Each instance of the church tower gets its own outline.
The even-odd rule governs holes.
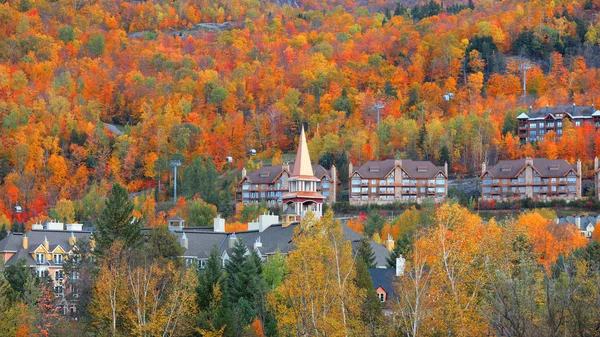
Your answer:
[[[314,176],[308,150],[307,143],[303,125],[302,128],[293,170],[289,182],[289,192],[282,195],[282,200],[285,206],[284,214],[295,214],[299,221],[308,210],[312,211],[319,219],[322,215],[322,208],[323,202],[326,197],[317,192],[317,184],[320,180]]]

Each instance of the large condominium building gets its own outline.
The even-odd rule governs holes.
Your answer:
[[[426,198],[431,198],[436,201],[443,201],[447,194],[448,173],[447,166],[436,166],[428,161],[398,160],[391,159],[382,161],[369,161],[354,171],[351,163],[349,168],[350,182],[350,204],[355,205],[374,203],[378,204],[391,203],[398,201],[412,201],[419,202]]]
[[[484,162],[482,166],[482,199],[488,199],[503,200],[529,198],[541,200],[550,200],[555,199],[574,200],[581,197],[582,184],[581,179],[581,164],[579,160],[575,166],[564,160],[552,160],[540,158],[527,158],[518,160],[503,160],[488,168]]]
[[[523,113],[517,117],[518,123],[518,135],[521,142],[542,141],[547,133],[554,131],[559,138],[563,132],[563,124],[567,119],[575,128],[587,124],[592,125],[597,128],[600,128],[600,110],[596,110],[594,106],[578,106],[574,105],[560,105],[552,107],[548,106],[534,110],[530,106],[529,113]]]
[[[68,257],[72,256],[79,240],[84,239],[89,240],[92,232],[82,231],[82,224],[66,224],[55,222],[47,222],[43,225],[33,225],[32,229],[26,233],[9,233],[7,237],[0,241],[0,259],[7,264],[14,264],[23,259],[38,277],[48,277],[52,280],[56,297],[60,297],[60,311],[67,315],[75,316],[77,311],[77,299],[79,295],[77,285],[79,277],[76,271],[70,275],[66,275],[63,266]]]

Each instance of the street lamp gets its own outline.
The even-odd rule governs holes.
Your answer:
[[[171,165],[174,169],[174,203],[177,204],[177,168],[182,165],[180,160],[172,160],[170,163],[170,167]]]

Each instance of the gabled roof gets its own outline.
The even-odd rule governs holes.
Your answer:
[[[389,159],[381,161],[369,161],[365,163],[357,169],[355,170],[362,178],[367,179],[382,179],[386,177],[398,165],[400,161],[393,159]]]
[[[290,173],[281,165],[276,166],[264,166],[257,170],[258,171],[250,172],[242,179],[247,178],[251,183],[258,184],[265,184],[274,183],[284,171],[285,172]]]
[[[590,118],[597,111],[591,107],[593,106],[579,106],[566,104],[549,107],[542,107],[535,110],[528,116],[522,113],[517,119],[522,119],[523,114],[528,117],[525,118],[532,119],[544,119],[547,115],[551,114],[555,116],[559,113],[565,114],[572,118]]]
[[[375,265],[378,267],[387,267],[387,259],[390,255],[390,252],[382,245],[377,243],[371,239],[368,239],[372,250],[375,257]],[[363,235],[359,233],[344,224],[342,228],[344,238],[350,240],[355,251],[359,248],[360,242],[364,237]]]
[[[434,178],[438,173],[442,173],[445,177],[445,168],[442,166],[436,166],[429,161],[420,161],[406,160],[402,160],[402,169],[411,177],[415,179],[423,179]]]
[[[396,278],[395,273],[396,273],[395,269],[372,268],[368,269],[368,270],[372,280],[374,289],[381,288],[386,291],[387,295],[387,300],[386,302],[391,300],[396,296],[394,284],[395,278]]]
[[[528,119],[529,117],[527,114],[523,113],[522,113],[516,118],[519,119]]]
[[[59,246],[67,253],[73,248],[69,243],[69,239],[72,235],[77,239],[75,240],[85,239],[89,240],[91,232],[85,231],[72,231],[35,230],[31,230],[26,233],[28,240],[28,247],[25,249],[22,248],[24,234],[20,233],[10,233],[7,237],[0,241],[0,252],[16,252],[15,255],[6,263],[12,263],[17,261],[21,258],[25,258],[31,265],[36,263],[30,255],[40,246],[43,247],[43,243],[46,237],[50,245],[50,253]],[[48,265],[52,265],[52,261],[48,261]]]
[[[571,165],[566,161],[562,159],[553,160],[542,158],[532,158],[532,168],[539,173],[541,177],[565,177],[570,171],[574,171],[577,174],[575,165]],[[489,173],[492,177],[501,179],[504,178],[515,178],[522,172],[526,165],[526,159],[521,159],[517,160],[501,160],[496,165],[490,166],[482,176],[486,173]]]

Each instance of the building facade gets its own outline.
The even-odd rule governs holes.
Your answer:
[[[31,230],[25,233],[9,233],[7,237],[0,241],[0,258],[7,264],[15,264],[20,260],[24,260],[38,278],[48,277],[52,279],[55,295],[60,298],[59,308],[62,313],[69,316],[76,316],[77,310],[77,300],[79,293],[77,284],[79,277],[77,271],[68,276],[62,267],[68,258],[73,256],[78,241],[82,239],[90,240],[91,232],[83,231],[81,224],[66,224],[55,222],[47,222],[43,225],[33,225]]]
[[[428,161],[398,160],[391,159],[382,161],[369,161],[354,171],[351,163],[349,167],[350,185],[349,201],[351,205],[358,205],[371,203],[380,204],[391,203],[399,201],[410,201],[419,202],[426,198],[430,198],[437,202],[443,201],[447,195],[448,175],[447,166],[436,166]]]
[[[594,106],[578,106],[574,105],[560,105],[552,107],[548,106],[534,110],[530,106],[529,113],[523,113],[517,117],[519,138],[522,143],[536,141],[542,141],[550,131],[554,131],[557,137],[561,137],[564,125],[567,120],[575,127],[579,127],[585,125],[592,125],[596,128],[600,128],[600,110],[597,111]]]
[[[482,200],[502,200],[531,198],[535,200],[551,200],[555,199],[574,200],[581,198],[582,183],[581,178],[581,161],[573,166],[564,160],[552,160],[541,158],[528,158],[517,160],[507,160],[499,161],[495,166],[487,167],[485,163],[482,164]]]

